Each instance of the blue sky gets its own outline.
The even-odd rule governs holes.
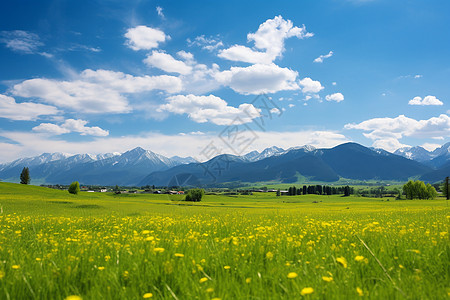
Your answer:
[[[195,1],[3,1],[0,6],[0,162],[47,152],[84,153],[122,152],[138,146],[166,155],[191,155],[203,161],[202,151],[212,144],[221,152],[240,154],[274,145],[285,148],[308,144],[318,147],[331,147],[348,140],[392,151],[400,147],[421,145],[430,150],[449,141],[450,51],[450,1],[331,0],[327,1]]]

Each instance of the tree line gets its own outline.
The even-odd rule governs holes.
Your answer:
[[[289,187],[287,193],[288,196],[301,195],[313,194],[318,195],[329,195],[344,194],[344,196],[348,196],[354,193],[354,188],[349,186],[341,186],[337,187],[324,185],[304,185],[298,188],[295,186]],[[277,190],[277,196],[281,196],[281,190]]]

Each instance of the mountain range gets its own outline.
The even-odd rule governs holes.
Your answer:
[[[258,182],[269,181],[289,183],[296,182],[301,177],[316,181],[334,182],[342,178],[361,180],[406,180],[411,177],[418,178],[431,182],[439,181],[450,174],[450,142],[431,152],[419,146],[398,149],[393,154],[382,149],[368,148],[355,143],[345,143],[330,149],[318,149],[309,145],[284,149],[274,146],[260,152],[253,151],[241,156],[226,154],[219,155],[206,162],[197,162],[191,157],[167,157],[139,147],[123,153],[111,153],[95,155],[87,154],[79,154],[71,156],[61,153],[45,153],[36,157],[24,158],[0,165],[0,179],[4,181],[18,182],[20,173],[24,167],[29,167],[33,184],[68,184],[76,180],[83,184],[100,185],[142,186],[147,185],[167,186],[186,185],[220,184],[234,182]]]

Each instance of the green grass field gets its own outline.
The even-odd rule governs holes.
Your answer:
[[[341,299],[363,298],[384,299],[450,299],[450,250],[449,233],[450,215],[449,202],[443,199],[424,201],[402,201],[336,196],[290,196],[277,197],[272,193],[263,193],[250,196],[221,196],[207,195],[201,203],[184,203],[181,196],[129,194],[84,193],[74,196],[66,192],[37,187],[0,182],[0,299],[64,299],[72,295],[87,299],[276,299],[282,298]]]

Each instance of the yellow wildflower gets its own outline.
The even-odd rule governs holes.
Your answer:
[[[103,269],[104,271],[105,267],[101,266],[97,268],[99,269],[98,270],[102,271]]]
[[[313,293],[314,291],[315,290],[311,287],[306,287],[302,289],[301,294],[302,295],[308,295]]]
[[[360,262],[364,260],[364,256],[361,256],[359,255],[355,257],[355,261]]]
[[[361,288],[357,287],[356,290],[357,294],[360,296],[364,296],[363,290]]]
[[[71,295],[67,297],[66,296],[65,300],[81,300],[83,299],[79,296],[75,295]]]
[[[323,276],[322,277],[323,281],[329,282],[333,281],[333,277]]]
[[[176,256],[174,257],[180,257],[180,258],[184,257],[184,254],[178,253],[173,254]]]
[[[252,279],[250,278],[246,278],[245,282],[248,284],[250,283]]]
[[[204,277],[200,279],[199,282],[199,283],[203,283],[207,281],[208,279],[205,277]]]
[[[153,294],[151,293],[145,293],[143,296],[143,298],[147,299],[153,297]]]
[[[288,272],[287,278],[292,279],[296,278],[297,276],[298,278],[298,274],[294,272],[290,272],[289,274]]]
[[[161,253],[165,251],[165,249],[163,248],[154,248],[154,250],[153,248],[154,252]]]
[[[13,264],[12,269],[18,270],[16,269],[20,269],[20,265],[14,265]]]
[[[266,258],[270,260],[273,259],[274,256],[272,252],[271,253],[270,251],[266,253]]]
[[[339,257],[335,259],[337,260],[336,261],[340,264],[345,268],[347,268],[347,260],[343,257]]]
[[[227,265],[228,266],[224,266],[224,269],[229,270],[231,267]]]

